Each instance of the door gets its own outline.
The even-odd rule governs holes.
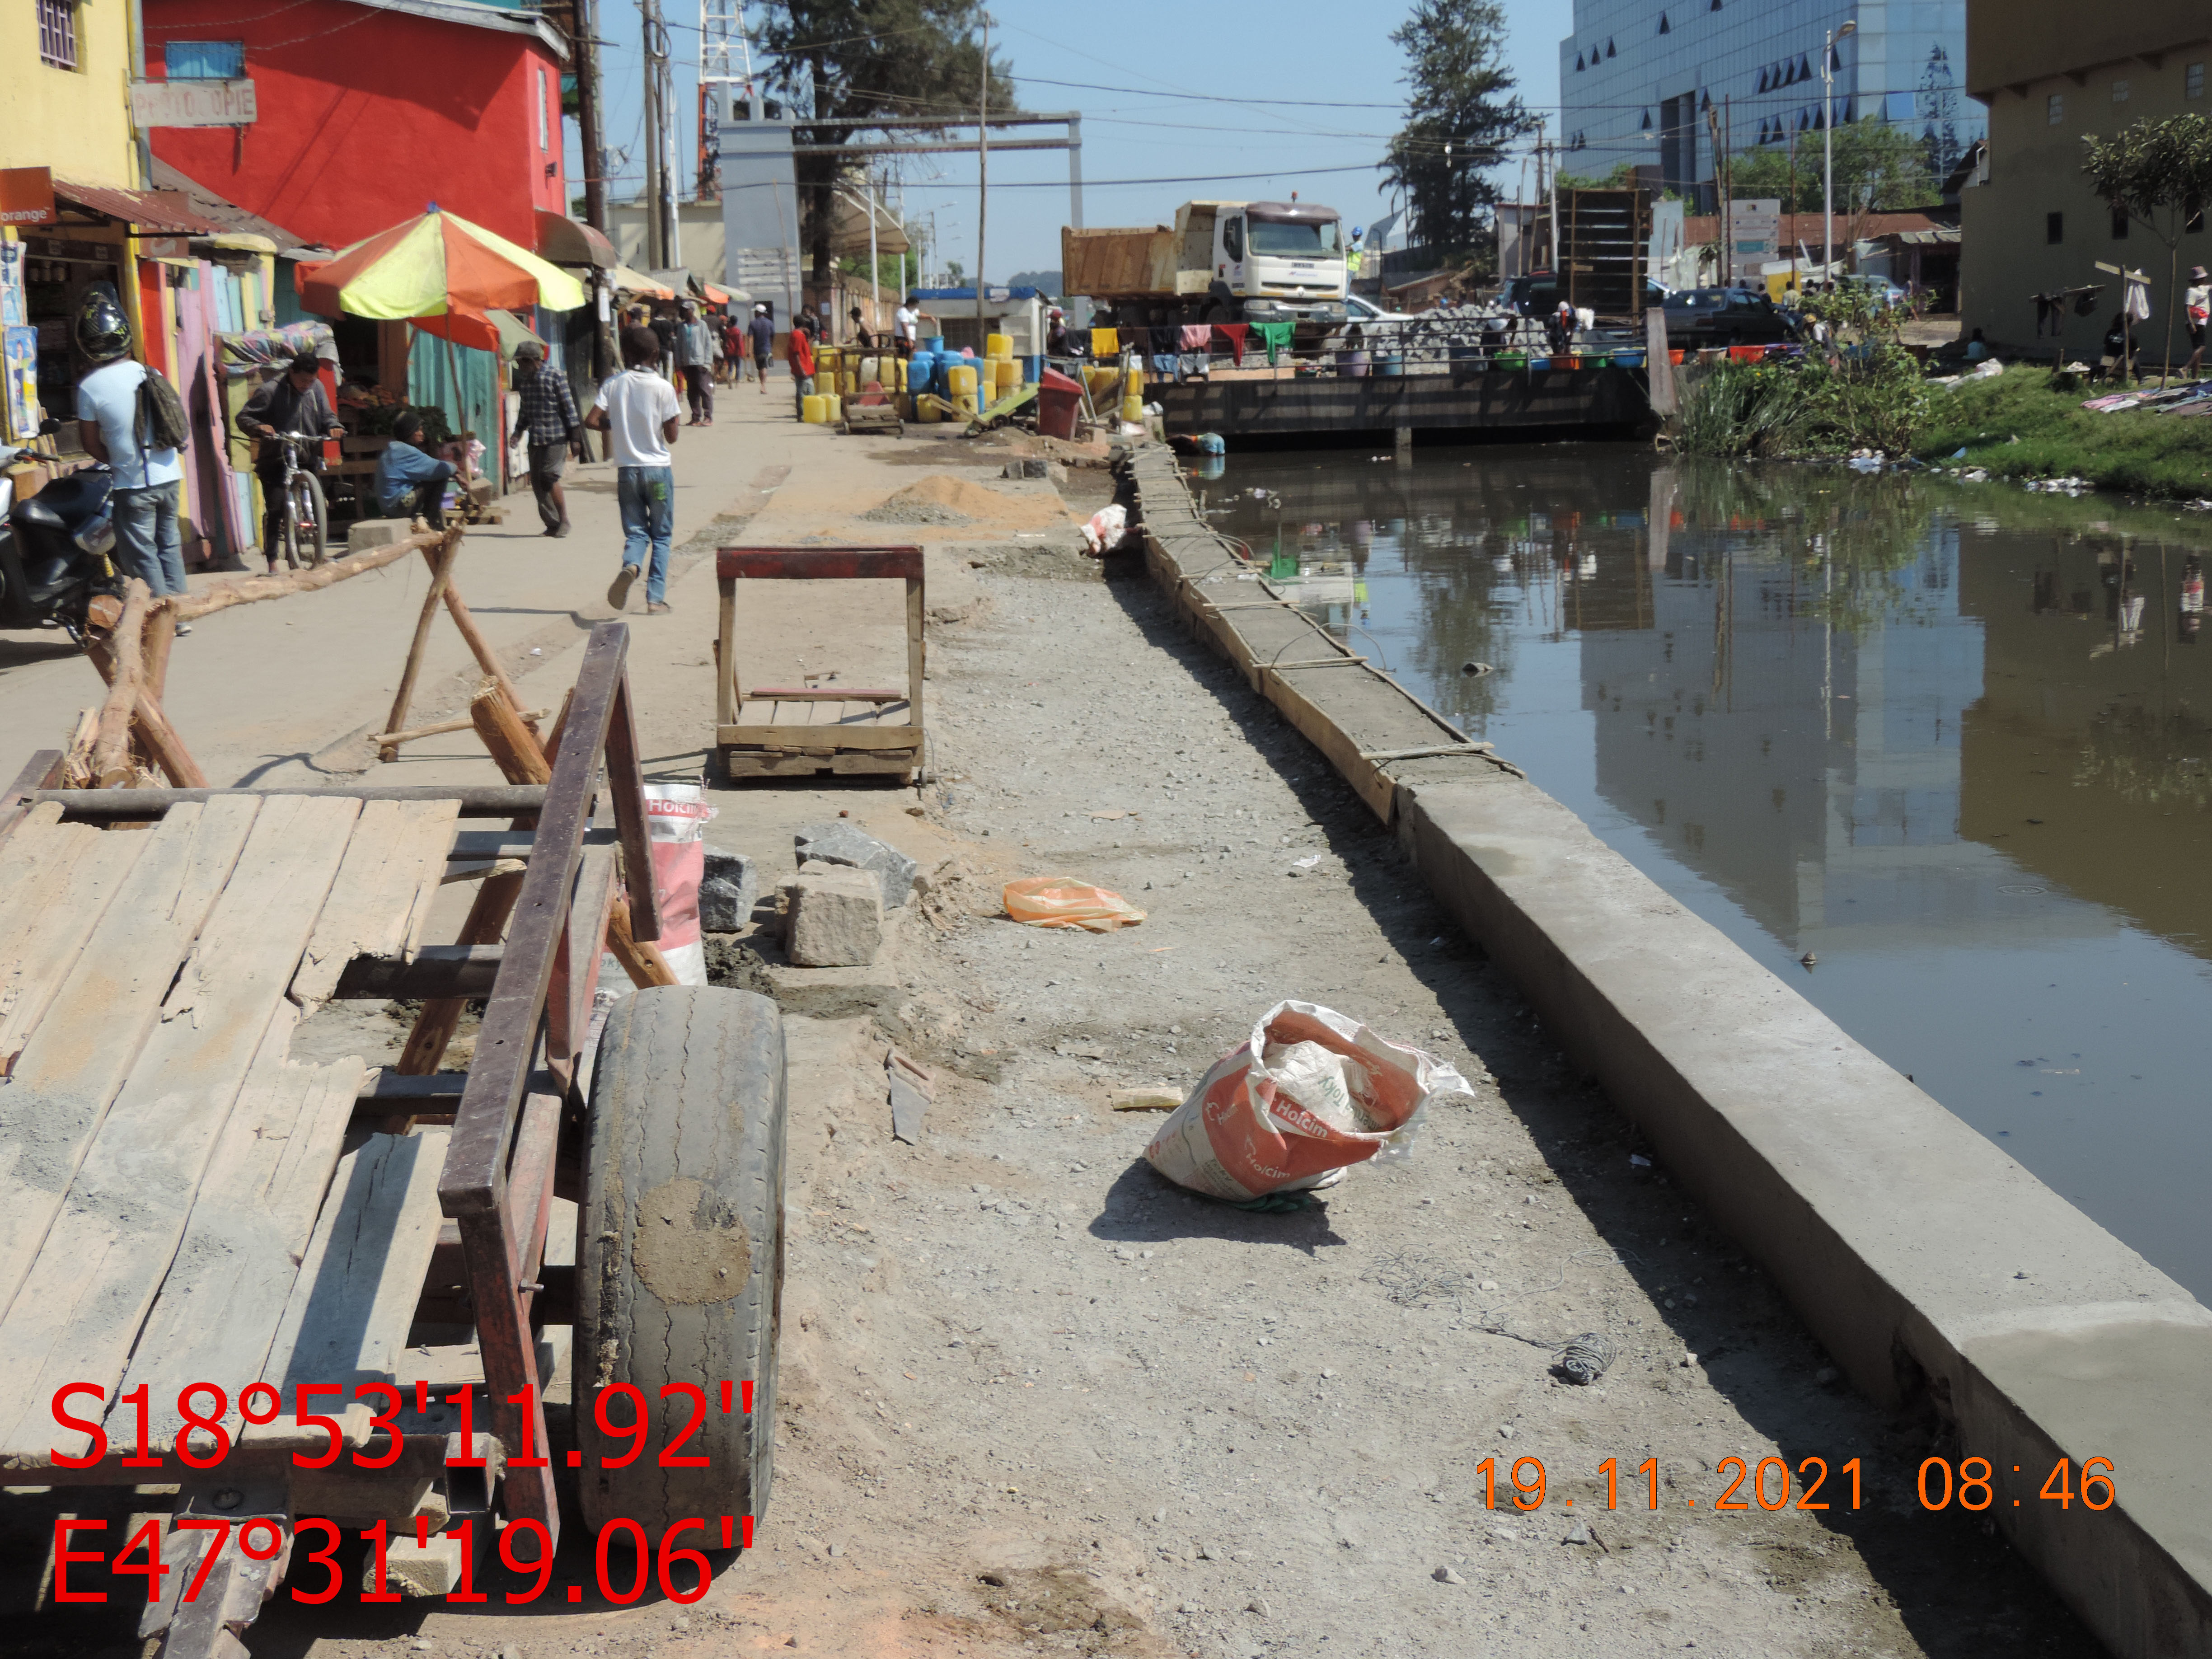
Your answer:
[[[1228,283],[1232,290],[1241,294],[1243,290],[1243,271],[1246,255],[1244,222],[1242,215],[1224,215],[1220,220],[1218,234],[1219,248],[1217,258],[1217,276]]]

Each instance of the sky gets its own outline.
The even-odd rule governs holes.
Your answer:
[[[1085,221],[1091,227],[1166,222],[1184,200],[1299,198],[1338,208],[1349,223],[1369,224],[1395,205],[1374,167],[1403,113],[1405,54],[1388,39],[1409,8],[1392,0],[1367,13],[1352,6],[1285,0],[1268,9],[1202,0],[1125,0],[1109,12],[1082,13],[1060,0],[992,0],[994,57],[1012,71],[1024,111],[1082,112]],[[1068,222],[1067,158],[1064,151],[1000,152],[991,159],[985,270],[989,281],[1060,267],[1060,228]],[[972,273],[976,256],[976,158],[969,154],[900,157],[885,196],[915,227],[933,229],[939,254]],[[600,0],[606,142],[617,155],[615,198],[636,196],[642,183],[641,29],[636,0]],[[1507,0],[1507,60],[1532,108],[1557,106],[1559,40],[1572,30],[1568,4]],[[678,58],[678,107],[696,110],[697,0],[662,0]],[[689,126],[678,136],[689,194],[697,135]],[[573,123],[569,123],[569,176],[581,176]],[[1517,161],[1499,176],[1509,194],[1518,179]],[[1058,137],[1057,129],[1036,127],[1018,136]]]

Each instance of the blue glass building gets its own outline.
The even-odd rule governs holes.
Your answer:
[[[1714,199],[1714,142],[1705,110],[1728,113],[1723,142],[1737,153],[1791,143],[1817,156],[1824,120],[1820,58],[1826,33],[1854,20],[1857,29],[1834,47],[1834,113],[1838,122],[1877,117],[1911,132],[1926,146],[1937,179],[1987,128],[1984,109],[1964,94],[1966,0],[1575,0],[1575,33],[1561,42],[1559,142],[1565,170],[1603,176],[1623,161],[1649,169],[1645,178],[1710,211]]]

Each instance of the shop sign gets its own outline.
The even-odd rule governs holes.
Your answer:
[[[133,82],[130,89],[134,122],[140,129],[240,126],[254,124],[258,118],[254,82],[249,78],[233,80],[179,79],[162,82]]]
[[[46,167],[0,168],[0,224],[19,225],[54,223],[56,214],[51,169]]]

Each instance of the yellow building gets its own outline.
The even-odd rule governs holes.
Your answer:
[[[76,183],[126,188],[138,186],[129,101],[131,76],[131,15],[137,0],[15,0],[0,9],[0,64],[4,64],[4,94],[0,94],[0,167],[46,167]]]
[[[1967,86],[1990,112],[1986,171],[1961,192],[1961,316],[1966,329],[1980,328],[2000,350],[2051,358],[2063,344],[2068,359],[2092,361],[2123,297],[2118,277],[2095,269],[2098,261],[2149,273],[2153,317],[2136,330],[2145,350],[2162,356],[2168,303],[2166,247],[2140,224],[2130,225],[2093,192],[2081,170],[2084,136],[2110,137],[2130,124],[2185,113],[2212,114],[2207,94],[2207,62],[2212,62],[2212,8],[2203,0],[2124,0],[2124,3],[2087,6],[2053,0],[1969,0]],[[2037,295],[2105,283],[2089,317],[2064,309],[2062,325],[2045,319],[2039,335]],[[2212,261],[2212,234],[2201,228],[2181,240],[2179,269]]]

